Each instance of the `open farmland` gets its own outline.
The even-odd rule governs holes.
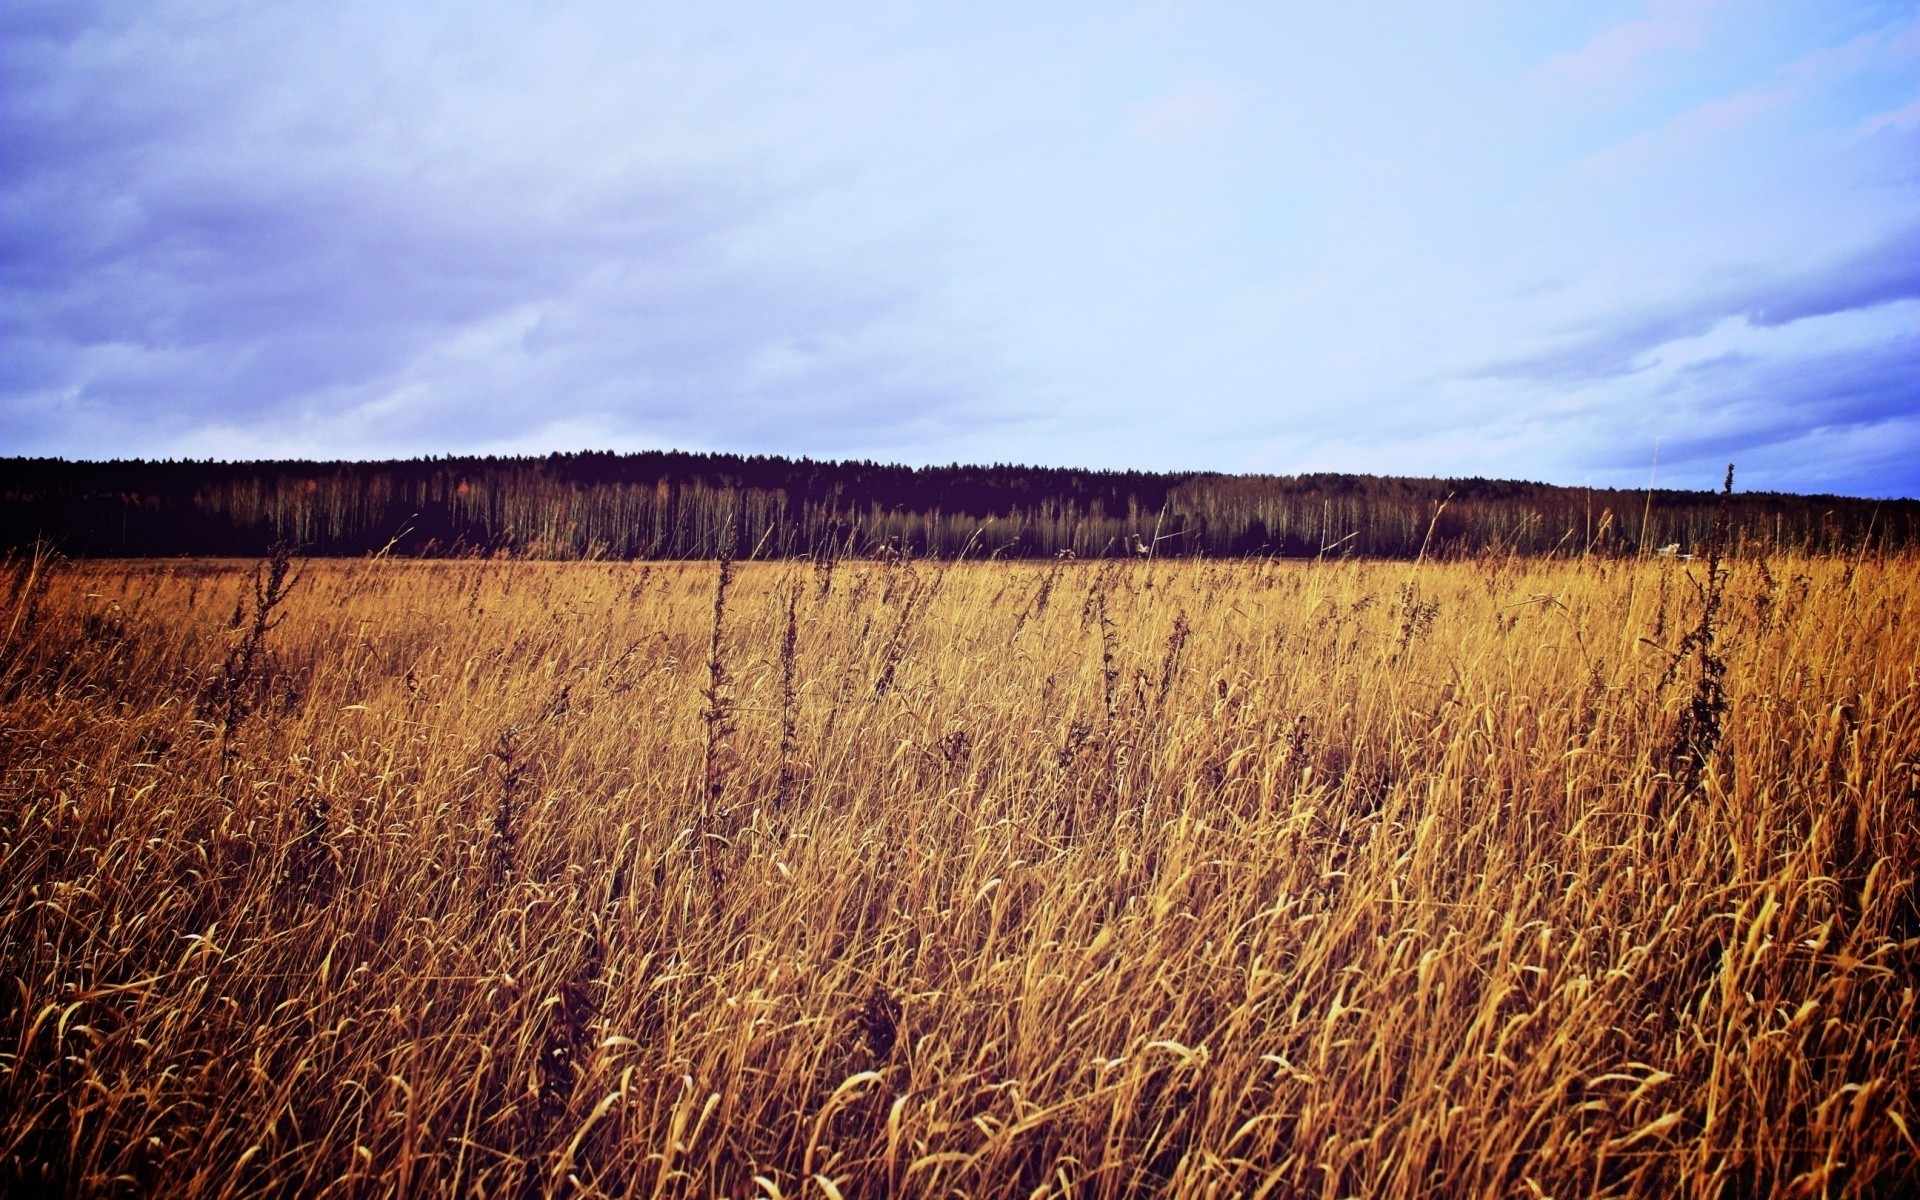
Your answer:
[[[248,562],[22,563],[12,579],[0,676],[0,1185],[12,1191],[191,1196],[676,1195],[1863,1196],[1916,1185],[1920,918],[1920,572],[1911,558],[1734,560],[1720,580],[1705,561],[762,563],[311,562],[277,585]]]

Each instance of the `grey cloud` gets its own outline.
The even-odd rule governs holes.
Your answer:
[[[1668,383],[1654,403],[1681,418],[1669,424],[1658,445],[1661,470],[1708,476],[1729,461],[1737,462],[1748,485],[1778,489],[1860,488],[1859,480],[1873,479],[1872,492],[1887,495],[1920,495],[1920,458],[1881,455],[1878,447],[1854,452],[1874,457],[1873,463],[1844,461],[1829,445],[1819,461],[1808,461],[1799,448],[1815,437],[1846,444],[1850,436],[1899,424],[1920,425],[1920,333],[1872,348],[1772,363],[1756,363],[1736,354],[1697,364]],[[1632,472],[1645,469],[1645,460],[1616,453],[1590,465]]]
[[[118,452],[202,425],[321,424],[372,404],[371,426],[449,449],[530,433],[560,418],[589,417],[605,428],[717,444],[759,426],[794,444],[829,430],[876,435],[905,408],[931,416],[970,414],[978,371],[958,362],[910,365],[886,333],[907,326],[918,298],[899,282],[840,269],[828,280],[733,254],[741,233],[776,214],[790,196],[718,183],[694,173],[626,167],[574,177],[581,163],[542,164],[537,147],[471,148],[430,158],[388,150],[347,123],[299,138],[276,126],[242,132],[224,109],[246,80],[171,96],[168,69],[124,60],[105,75],[70,60],[87,26],[37,8],[15,15],[5,57],[16,70],[0,86],[0,370],[8,404],[0,435],[17,450],[60,435],[61,411],[123,432]],[[542,313],[500,367],[459,360],[460,339],[526,310]],[[782,346],[827,346],[772,384],[753,379],[747,365]],[[403,410],[380,406],[381,397],[410,384],[425,397]],[[161,117],[141,109],[149,96],[167,110]]]
[[[1867,252],[1828,269],[1756,297],[1744,313],[1754,324],[1770,326],[1920,297],[1920,226],[1906,229]]]
[[[1543,354],[1492,364],[1470,373],[1466,378],[1507,379],[1568,383],[1614,378],[1634,373],[1637,362],[1651,351],[1672,341],[1702,335],[1727,318],[1743,317],[1756,326],[1777,326],[1803,319],[1857,310],[1920,296],[1920,225],[1898,230],[1865,251],[1807,271],[1726,287],[1647,314],[1639,314],[1578,333],[1562,346]]]

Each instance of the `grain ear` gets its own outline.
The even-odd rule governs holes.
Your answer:
[[[1912,980],[1920,971],[1919,562],[1896,555],[1702,554],[1702,558],[1452,552],[1455,505],[1407,518],[1426,559],[1221,562],[1162,553],[1022,561],[868,557],[836,568],[756,561],[317,560],[293,569],[191,560],[14,564],[0,706],[0,1195],[1007,1196],[1896,1195],[1912,1176],[1919,1054]]]

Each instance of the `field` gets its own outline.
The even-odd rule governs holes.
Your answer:
[[[242,561],[15,563],[0,627],[0,1191],[78,1195],[551,1196],[1896,1196],[1919,1184],[1920,568],[1912,559],[1632,560],[1486,558],[1459,562],[603,563],[312,561],[283,579]]]

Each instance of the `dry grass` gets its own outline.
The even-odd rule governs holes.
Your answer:
[[[244,666],[235,657],[260,615],[250,564],[96,563],[13,578],[0,678],[1,1189],[190,1196],[645,1195],[1891,1195],[1915,1184],[1916,973],[1920,971],[1920,622],[1913,562],[1738,562],[1708,623],[1696,563],[738,565],[715,641],[715,565],[311,563]]]

